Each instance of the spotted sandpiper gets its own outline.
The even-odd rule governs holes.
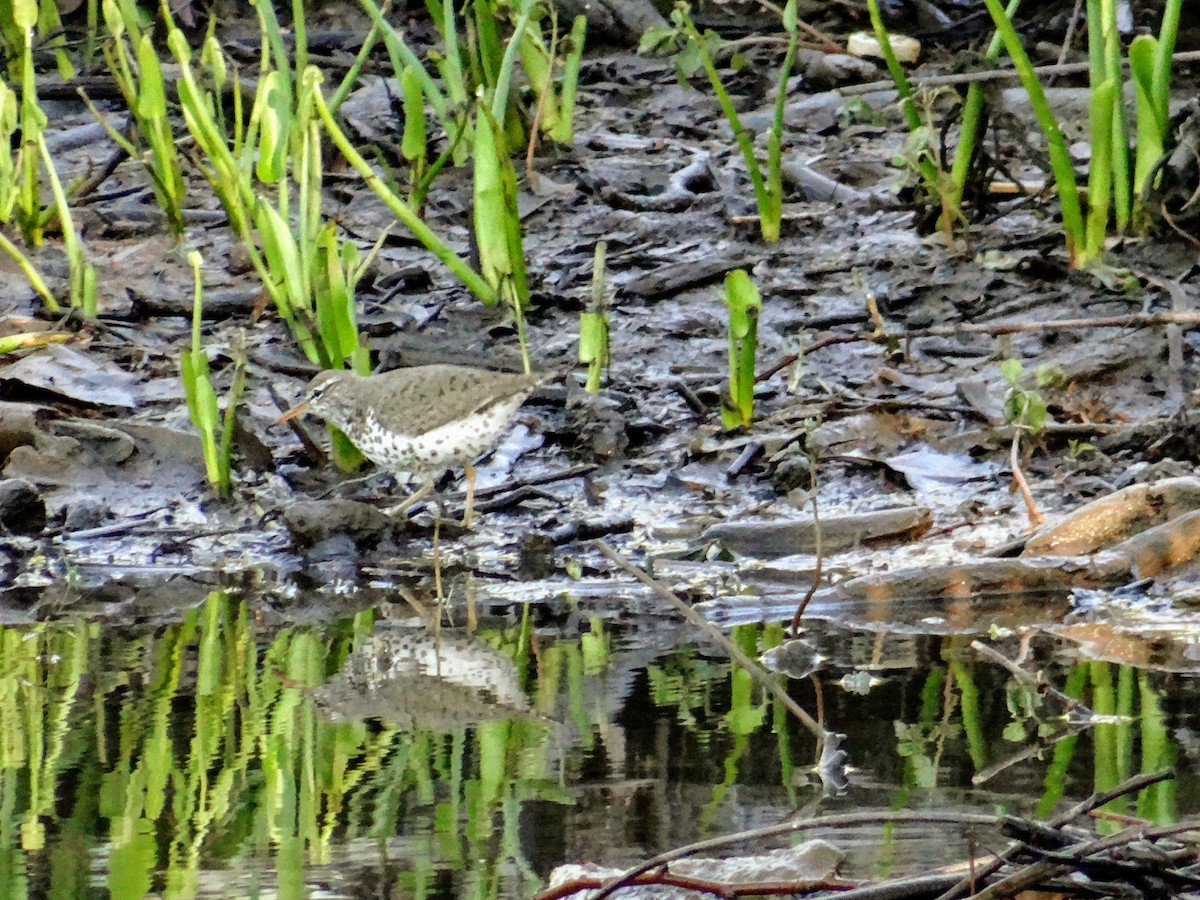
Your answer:
[[[540,380],[540,376],[509,373],[449,364],[435,364],[399,369],[367,377],[347,371],[325,370],[310,382],[304,400],[277,419],[277,425],[309,410],[335,426],[369,459],[383,469],[426,477],[425,483],[398,508],[405,509],[432,491],[434,473],[460,463],[465,468],[467,487],[463,524],[470,526],[474,488],[473,461],[496,442],[508,427],[509,421]]]

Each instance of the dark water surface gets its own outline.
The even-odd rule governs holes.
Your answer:
[[[696,643],[665,651],[643,635],[584,618],[548,633],[526,622],[439,634],[376,621],[370,612],[318,624],[267,628],[245,603],[216,591],[181,623],[138,627],[66,622],[0,628],[0,885],[3,897],[275,896],[530,897],[559,863],[587,861],[620,867],[689,841],[806,816],[861,810],[936,809],[1040,815],[1139,773],[1177,764],[1179,778],[1110,808],[1165,823],[1200,811],[1195,676],[1060,658],[1050,639],[1033,639],[1031,669],[1043,665],[1050,680],[1114,719],[1064,737],[1061,709],[976,657],[961,637],[877,635],[822,628],[821,651],[839,661],[789,685],[793,697],[847,737],[849,785],[829,794],[814,771],[815,742],[745,673]],[[919,872],[967,858],[969,837],[944,826],[868,827],[823,835],[849,854],[843,875],[864,878]],[[754,655],[782,640],[781,627],[746,625],[733,638]],[[787,845],[787,837],[743,852]]]

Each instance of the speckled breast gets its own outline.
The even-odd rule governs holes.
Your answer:
[[[400,472],[425,473],[469,462],[493,446],[506,429],[512,416],[524,400],[524,394],[486,408],[467,417],[430,430],[421,434],[411,434],[389,429],[381,424],[373,411],[368,412],[355,440],[356,445],[367,458],[381,467]]]

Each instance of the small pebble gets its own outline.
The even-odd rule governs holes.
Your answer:
[[[67,508],[63,530],[68,534],[95,528],[102,526],[112,518],[112,512],[106,503],[94,498],[82,498]]]
[[[45,527],[47,518],[45,504],[36,487],[28,481],[17,478],[0,480],[0,527],[9,533],[30,535],[40,533]]]

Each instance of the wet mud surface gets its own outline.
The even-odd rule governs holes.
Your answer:
[[[354,897],[376,882],[400,884],[409,896],[529,896],[561,862],[627,865],[683,842],[819,809],[1012,806],[1030,815],[1172,761],[1181,775],[1168,794],[1143,795],[1136,810],[1158,821],[1195,814],[1196,724],[1190,705],[1199,666],[1197,332],[1178,325],[1059,327],[1059,321],[1195,310],[1196,250],[1173,237],[1114,242],[1115,279],[1069,270],[1052,204],[995,198],[962,243],[924,234],[895,184],[905,137],[893,104],[871,93],[853,103],[808,76],[790,97],[787,160],[793,179],[780,243],[760,242],[742,162],[709,94],[679,85],[670,62],[603,50],[584,59],[574,146],[540,150],[520,190],[534,305],[526,322],[535,368],[548,374],[479,471],[474,530],[440,527],[435,558],[431,503],[388,515],[409,489],[386,473],[355,481],[314,460],[293,431],[271,425],[314,374],[271,311],[198,178],[194,224],[183,246],[167,239],[136,167],[122,165],[85,212],[87,249],[100,266],[101,315],[67,343],[8,358],[0,369],[2,629],[8,677],[50,689],[58,743],[48,772],[60,801],[28,808],[49,836],[50,855],[21,857],[34,878],[51,879],[55,852],[69,858],[72,814],[95,850],[122,827],[159,821],[145,786],[172,783],[178,818],[207,823],[147,870],[201,879],[192,892],[227,897],[274,879],[341,879],[333,895]],[[482,307],[407,236],[394,229],[360,288],[360,320],[379,369],[444,361],[517,369],[516,332],[501,310]],[[213,499],[184,403],[177,355],[190,336],[191,248],[204,254],[206,348],[221,396],[240,352],[249,357],[231,500]],[[592,540],[623,552],[784,676],[794,697],[845,739],[853,774],[839,793],[815,776],[811,739],[722,652],[646,588],[611,567]],[[754,426],[741,433],[719,425],[728,346],[721,282],[735,268],[749,269],[763,297]],[[1020,444],[1020,468],[1050,525],[1038,532],[1013,482],[1002,359],[1058,369],[1045,430]],[[968,854],[920,828],[892,846],[875,829],[838,837],[855,878],[919,872]],[[576,346],[597,241],[606,241],[613,358],[600,395],[586,394]],[[977,636],[1113,720],[1060,740],[1060,711],[969,649]],[[368,246],[393,217],[349,174],[326,199],[344,229]],[[429,225],[469,255],[469,177],[451,171],[434,183]],[[343,114],[362,135],[386,106],[379,78],[370,75]],[[229,727],[202,750],[171,757],[172,774],[143,769],[151,748],[185,743],[218,721]],[[998,133],[1015,169],[1039,159],[1032,125],[1019,119]],[[0,271],[13,331],[38,311],[26,281]],[[738,83],[748,125],[771,104],[767,84]],[[62,152],[67,175],[92,167],[109,149],[96,143]],[[227,804],[196,813],[213,791],[199,786],[206,765],[224,772]],[[817,580],[800,641],[784,646],[783,625]],[[53,126],[68,134],[91,121],[79,104],[60,100]],[[463,505],[460,471],[438,483],[451,513]],[[834,199],[813,198],[813,171],[844,188]],[[318,746],[320,777],[288,767]],[[20,721],[46,696],[13,692]],[[223,886],[206,878],[225,864],[236,870]],[[303,425],[320,445],[325,428],[310,418]],[[445,639],[426,643],[441,613]],[[36,259],[53,273],[54,249]]]

